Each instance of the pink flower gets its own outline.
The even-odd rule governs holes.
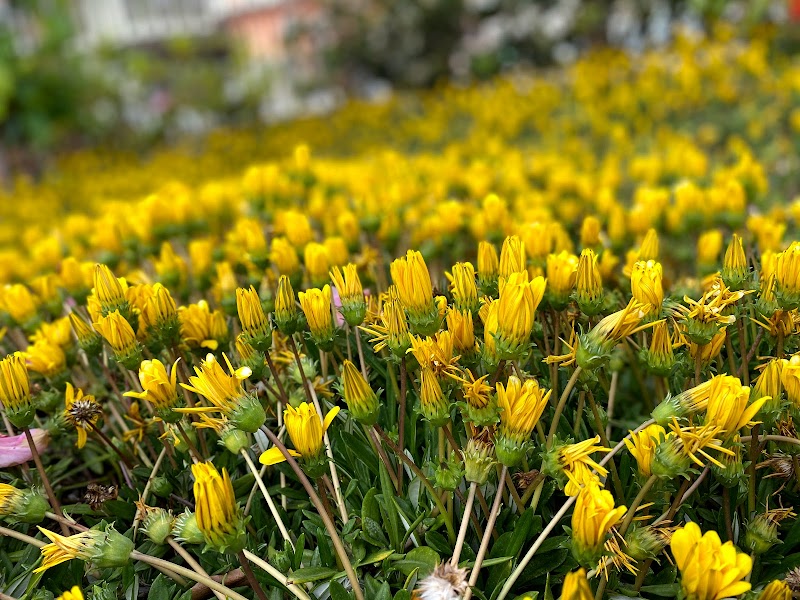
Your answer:
[[[0,435],[0,468],[3,468],[22,464],[32,460],[32,453],[24,433],[14,436],[10,436]],[[41,454],[45,451],[49,443],[49,436],[48,432],[42,429],[32,429],[31,432],[37,451]]]

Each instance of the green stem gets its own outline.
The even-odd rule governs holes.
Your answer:
[[[550,448],[551,446],[557,430],[561,415],[571,392],[577,381],[582,369],[578,365],[575,369],[564,390],[556,407],[552,422],[549,431],[547,441],[547,447]]]

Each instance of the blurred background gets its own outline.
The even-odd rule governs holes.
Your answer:
[[[787,45],[796,44],[800,2],[796,0],[467,0],[0,0],[0,182],[8,182],[14,173],[38,174],[54,155],[93,145],[144,152],[155,144],[201,135],[217,127],[244,127],[333,110],[350,97],[379,102],[400,90],[431,87],[444,80],[468,83],[511,70],[569,63],[588,48],[606,44],[636,52],[668,42],[675,27],[702,32],[722,20],[741,28],[778,27]]]

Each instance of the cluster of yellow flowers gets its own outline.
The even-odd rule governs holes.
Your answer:
[[[251,562],[296,598],[308,599],[321,578],[362,600],[374,581],[414,587],[370,569],[425,541],[451,557],[427,571],[414,592],[418,599],[471,598],[475,589],[498,600],[550,589],[524,578],[526,567],[571,508],[570,558],[561,558],[562,599],[602,597],[607,587],[628,593],[656,580],[688,600],[715,600],[754,591],[763,600],[791,597],[800,575],[778,572],[762,581],[759,560],[779,542],[779,523],[792,518],[791,504],[800,438],[800,242],[792,240],[800,203],[784,199],[788,149],[799,138],[800,66],[771,57],[768,36],[741,42],[723,27],[710,39],[680,34],[672,48],[634,58],[599,50],[554,77],[518,76],[468,88],[449,87],[371,107],[354,103],[332,117],[276,126],[266,135],[227,131],[211,138],[199,157],[182,150],[163,151],[135,170],[132,160],[86,155],[73,156],[39,184],[19,181],[8,198],[1,196],[0,305],[0,401],[8,436],[25,435],[44,490],[0,483],[0,517],[22,523],[58,521],[63,535],[45,529],[40,573],[74,558],[104,569],[141,561],[230,597],[243,597],[212,578],[183,547],[197,544],[238,557],[253,593],[265,599]],[[85,452],[104,445],[127,488],[139,495],[135,521],[89,529],[64,516],[30,431],[38,425]],[[496,576],[487,557],[499,526],[511,531],[526,509],[550,518],[524,555],[522,533],[513,567]],[[176,493],[158,491],[163,507],[147,504],[163,469],[194,475],[192,510],[173,515]],[[186,561],[185,569],[133,549],[139,526],[150,541]],[[264,500],[272,521],[258,532],[248,524],[250,509]],[[656,562],[669,546],[681,577],[666,581]],[[706,496],[724,509],[722,519],[704,523]],[[297,550],[313,534],[329,556]],[[717,119],[728,110],[746,121],[744,131]],[[330,573],[303,576],[329,558]],[[300,524],[312,507],[319,515],[312,527]],[[252,553],[270,543],[269,562]],[[0,534],[32,540],[20,532],[0,527]],[[695,511],[690,495],[706,490]],[[366,558],[365,544],[382,548]]]

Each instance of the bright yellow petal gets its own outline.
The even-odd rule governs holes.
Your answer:
[[[323,432],[327,431],[328,428],[341,409],[337,406],[331,409],[326,416],[323,422]]]
[[[273,447],[262,453],[259,458],[259,462],[264,465],[271,466],[283,462],[286,460],[284,455],[279,448]],[[288,451],[291,456],[296,457],[300,457],[300,454],[293,450],[289,449]]]

